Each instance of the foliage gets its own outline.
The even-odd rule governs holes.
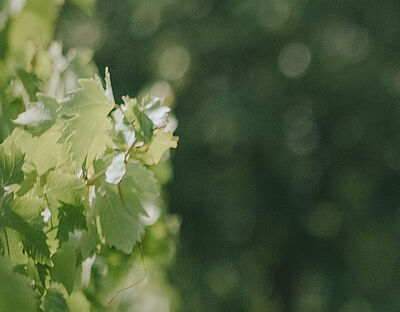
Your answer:
[[[59,4],[55,1],[33,0],[21,5],[18,12],[11,10],[15,2],[5,2],[2,13],[4,23],[1,38],[4,49],[0,67],[3,71],[0,82],[1,97],[0,166],[0,311],[83,311],[123,310],[134,304],[131,297],[114,300],[116,291],[138,279],[136,265],[147,272],[147,265],[157,267],[157,257],[153,257],[145,264],[141,245],[144,238],[146,225],[156,223],[149,208],[162,206],[159,182],[154,175],[166,151],[177,146],[177,139],[168,126],[170,109],[162,104],[160,99],[148,97],[136,99],[124,96],[124,103],[116,103],[113,94],[110,75],[107,69],[104,82],[100,77],[77,79],[78,75],[93,76],[95,69],[87,50],[71,50],[64,54],[60,44],[51,40]],[[20,49],[22,42],[28,45],[28,51]],[[89,1],[85,1],[84,10],[88,9]],[[126,278],[135,269],[135,274]]]

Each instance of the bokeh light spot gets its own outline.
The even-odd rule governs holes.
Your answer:
[[[159,7],[155,3],[151,1],[144,1],[139,4],[134,10],[132,16],[131,25],[131,29],[135,36],[139,38],[147,37],[153,34],[159,28],[161,20],[161,16]]]
[[[258,12],[258,21],[261,27],[265,28],[266,30],[273,31],[277,30],[283,27],[288,20],[290,15],[290,6],[288,0],[268,0],[264,1],[261,1]]]
[[[179,46],[173,46],[166,49],[162,54],[159,60],[159,69],[160,73],[165,79],[174,80],[181,78],[184,76],[188,69],[190,64],[190,55],[186,48]]]
[[[308,47],[301,43],[290,43],[282,49],[278,59],[278,63],[280,71],[288,78],[296,78],[301,76],[305,72],[309,65],[311,61],[311,53]]]
[[[325,52],[328,56],[338,56],[343,58],[350,62],[355,63],[360,61],[365,58],[369,51],[370,41],[368,32],[366,28],[363,28],[357,25],[346,24],[342,23],[332,23],[325,28],[323,38],[323,45]]]

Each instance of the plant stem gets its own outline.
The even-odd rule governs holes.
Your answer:
[[[103,170],[93,176],[92,178],[88,179],[86,183],[88,186],[93,185],[94,185],[94,184],[97,180],[99,178],[105,174],[105,170]]]

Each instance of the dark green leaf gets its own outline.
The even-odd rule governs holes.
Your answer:
[[[86,219],[84,213],[85,208],[83,204],[79,203],[76,205],[66,203],[62,203],[62,205],[59,209],[58,217],[59,221],[57,236],[58,241],[59,239],[60,246],[64,242],[68,240],[69,236],[69,233],[73,233],[75,229],[87,229]]]
[[[46,295],[43,300],[43,307],[45,312],[68,312],[69,310],[66,302],[65,299],[62,294],[54,290],[48,290]]]
[[[0,188],[12,184],[21,183],[24,176],[22,170],[22,166],[24,162],[24,154],[18,148],[15,144],[11,144],[7,150],[0,144]]]

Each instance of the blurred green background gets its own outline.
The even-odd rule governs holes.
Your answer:
[[[347,312],[400,311],[400,209],[400,31],[400,2],[392,0],[246,0],[100,0],[92,7],[94,1],[86,0],[78,6],[68,0],[60,13],[56,34],[66,47],[87,47],[95,50],[94,60],[102,72],[105,66],[110,67],[116,97],[144,89],[163,98],[175,107],[180,145],[173,158],[174,178],[169,187],[169,208],[183,218],[177,260],[169,271],[169,279],[180,295],[179,311],[242,311],[303,312],[332,311]]]

